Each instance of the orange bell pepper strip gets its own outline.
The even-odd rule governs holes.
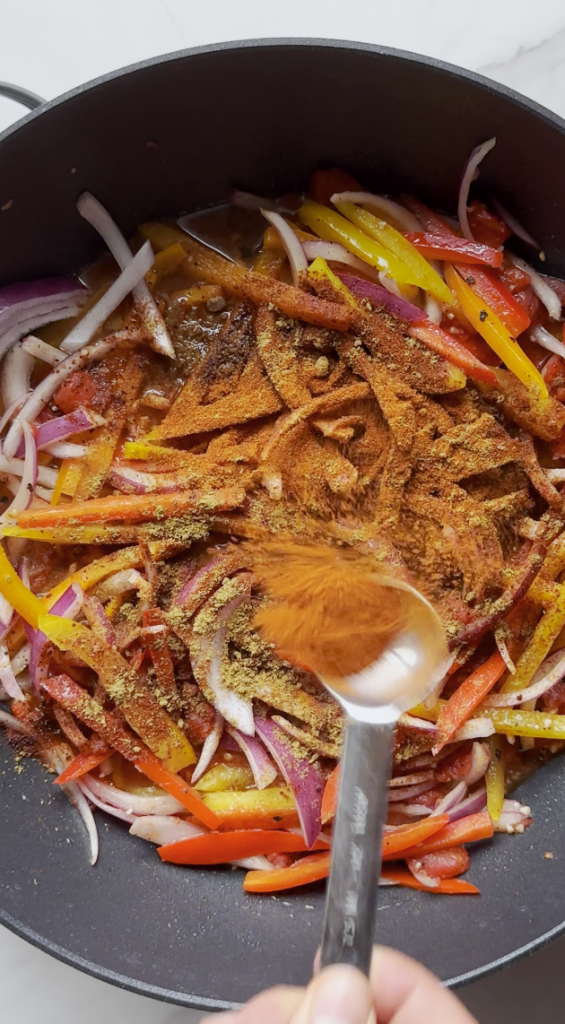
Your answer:
[[[433,750],[435,756],[472,714],[484,698],[501,678],[506,670],[506,665],[497,649],[487,661],[473,672],[458,688],[445,704],[443,705],[437,721],[437,727],[439,731],[439,739]]]
[[[20,513],[17,524],[21,527],[38,527],[63,525],[70,522],[71,525],[94,522],[101,523],[112,521],[133,521],[162,520],[198,508],[202,502],[208,511],[216,510],[220,511],[235,507],[243,500],[244,494],[240,488],[225,488],[215,492],[177,492],[157,494],[112,495],[45,509],[27,510]]]
[[[481,362],[462,344],[437,325],[429,321],[412,325],[408,331],[410,336],[417,339],[456,366],[464,370],[469,377],[497,386],[498,379],[494,369]]]
[[[178,775],[168,770],[162,762],[152,758],[140,757],[134,762],[137,769],[148,777],[157,785],[173,796],[203,824],[211,829],[217,829],[222,823],[222,819],[212,811],[191,787]]]
[[[447,260],[454,263],[485,264],[494,267],[500,266],[503,260],[503,254],[498,250],[485,245],[462,238],[454,234],[450,237],[446,234],[435,235],[428,232],[405,232],[404,236],[421,254],[430,259]]]
[[[341,766],[339,763],[334,769],[328,778],[324,791],[321,809],[321,818],[322,824],[325,824],[334,818],[337,810]]]
[[[416,879],[408,869],[401,866],[387,865],[382,868],[381,877],[402,886],[435,894],[466,895],[480,895],[480,890],[472,884],[458,878],[438,879],[438,884],[432,888],[424,885]]]
[[[548,391],[544,379],[494,312],[472,289],[449,263],[444,268],[446,281],[454,293],[463,312],[478,334],[482,336],[515,376],[531,391],[543,398],[548,398]]]
[[[76,755],[64,771],[54,780],[54,784],[62,785],[75,780],[81,777],[97,767],[105,761],[114,752],[104,741],[94,742],[99,738],[94,736],[88,749],[83,750]]]
[[[244,891],[252,893],[265,893],[281,891],[309,884],[328,877],[330,870],[331,852],[309,854],[286,868],[276,869],[272,871],[264,870],[252,870],[247,873],[243,885]]]
[[[392,858],[400,854],[404,856],[403,851],[427,839],[444,828],[450,822],[447,814],[428,817],[416,823],[411,823],[401,826],[393,832],[384,834],[382,848],[382,854],[384,858]]]
[[[185,865],[214,865],[258,855],[265,855],[277,853],[307,853],[308,849],[301,835],[288,832],[272,830],[243,830],[197,835],[161,846],[158,850],[159,855],[163,861]],[[318,851],[329,849],[329,842],[317,839],[314,849]]]
[[[404,849],[400,852],[400,859],[408,859],[415,858],[465,844],[492,838],[495,830],[489,812],[480,812],[447,824],[430,837],[416,844]],[[383,858],[393,860],[399,857],[398,853],[390,854],[385,852]]]

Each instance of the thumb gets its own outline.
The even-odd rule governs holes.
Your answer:
[[[335,965],[325,969],[310,983],[303,1001],[291,1019],[290,1024],[367,1024],[372,1015],[373,1003],[371,989],[368,981],[360,971],[353,967],[344,965]]]

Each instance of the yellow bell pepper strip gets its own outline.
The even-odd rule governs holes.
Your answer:
[[[308,269],[309,277],[316,283],[320,283],[326,282],[330,284],[335,292],[337,292],[351,307],[358,307],[358,302],[353,294],[349,289],[331,269],[324,258],[318,256],[310,265]]]
[[[128,723],[156,756],[163,761],[169,770],[175,772],[195,762],[196,758],[193,750],[183,732],[161,706],[155,696],[119,652],[110,647],[83,625],[57,616],[42,614],[38,620],[38,626],[52,642],[62,650],[68,650],[88,664],[99,676],[108,695],[122,711]]]
[[[541,711],[528,711],[516,709],[495,709],[481,708],[475,713],[475,717],[488,718],[493,722],[496,733],[510,735],[543,739],[565,740],[565,715],[559,715]]]
[[[251,769],[247,766],[218,763],[214,766],[194,784],[194,788],[203,793],[231,791],[245,791],[254,785],[254,778]]]
[[[444,304],[453,305],[453,295],[445,283],[427,260],[407,238],[388,223],[362,207],[350,202],[336,202],[336,206],[339,211],[366,234],[381,244],[405,266],[409,275],[408,282],[422,288]]]
[[[173,273],[186,258],[186,252],[178,241],[156,254],[154,262],[152,266],[145,276],[145,280],[152,289],[160,278]]]
[[[515,375],[529,390],[544,398],[548,398],[548,390],[542,376],[492,310],[483,300],[479,298],[451,265],[445,264],[446,280],[456,297],[464,313],[474,328],[484,339]]]
[[[59,502],[63,494],[73,497],[80,478],[80,471],[79,460],[71,459],[66,459],[62,463],[58,473],[50,503],[52,506],[56,506]]]
[[[2,536],[39,541],[55,544],[81,544],[108,545],[134,543],[138,538],[138,529],[134,526],[102,526],[62,526],[51,528],[33,528],[5,527],[2,531]]]
[[[480,703],[502,676],[506,670],[506,665],[497,649],[487,661],[473,672],[457,689],[442,708],[437,721],[437,725],[439,732],[439,738],[433,749],[434,756],[448,743],[456,732],[471,716]]]
[[[169,843],[158,848],[158,853],[162,861],[183,865],[217,865],[254,856],[281,853],[308,853],[307,847],[302,836],[294,833],[275,830],[235,830],[230,832],[205,833]],[[329,843],[324,840],[317,840],[314,848],[319,851],[329,849]]]
[[[400,284],[414,284],[413,275],[407,267],[382,245],[360,230],[339,213],[308,200],[299,210],[300,219],[311,228],[325,241],[339,242],[356,255],[375,268],[386,273]]]
[[[505,772],[503,754],[501,743],[497,736],[492,736],[489,741],[491,757],[485,776],[487,797],[487,808],[493,822],[497,823],[502,812],[505,795]]]
[[[20,616],[36,630],[38,624],[39,616],[44,614],[45,607],[41,600],[34,595],[24,584],[11,564],[2,546],[0,544],[0,591]],[[67,584],[64,589],[67,590]]]
[[[299,822],[292,790],[285,786],[267,788],[260,791],[256,790],[213,792],[205,793],[202,798],[207,807],[222,819],[222,830],[247,829],[285,829],[297,827]]]
[[[136,568],[144,564],[142,550],[137,545],[113,552],[100,558],[77,570],[51,590],[43,600],[45,602],[44,606],[51,607],[72,583],[78,583],[83,590],[88,590],[108,576],[120,571],[132,568]],[[157,546],[150,543],[149,547],[153,558],[158,556]]]
[[[560,587],[560,594],[546,611],[538,623],[529,643],[516,665],[516,672],[508,678],[502,688],[502,692],[517,692],[527,687],[543,661],[550,651],[554,641],[565,624],[565,585]]]

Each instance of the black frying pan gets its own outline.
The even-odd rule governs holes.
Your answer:
[[[478,76],[420,57],[361,44],[277,40],[219,45],[161,57],[98,80],[42,107],[0,137],[0,283],[76,270],[97,253],[98,242],[74,209],[78,193],[88,188],[108,206],[126,232],[146,218],[198,208],[226,198],[233,184],[267,195],[302,187],[315,164],[342,165],[375,190],[411,191],[434,205],[454,211],[460,172],[473,146],[494,134],[499,138],[480,179],[534,232],[548,254],[547,269],[565,276],[565,123],[543,108]],[[319,887],[274,898],[244,895],[241,871],[184,869],[160,863],[152,845],[128,836],[125,827],[100,815],[101,855],[97,868],[89,868],[81,821],[38,764],[29,763],[16,775],[12,754],[0,738],[0,921],[52,954],[106,980],[149,995],[191,1006],[221,1008],[243,1001],[268,984],[306,982],[321,930],[323,894]],[[482,898],[444,897],[387,889],[382,892],[379,938],[421,959],[450,984],[461,984],[535,949],[565,929],[565,858],[560,851],[560,831],[565,812],[564,764],[558,759],[530,780],[519,795],[533,807],[535,825],[523,836],[499,836],[474,854],[469,878],[482,888]]]

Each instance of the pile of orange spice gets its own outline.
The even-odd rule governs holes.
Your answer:
[[[404,591],[384,585],[371,560],[349,549],[283,540],[274,540],[252,545],[254,571],[267,597],[256,613],[254,622],[268,642],[273,643],[281,657],[310,670],[323,679],[344,678],[364,669],[377,660],[406,622],[406,596]]]

